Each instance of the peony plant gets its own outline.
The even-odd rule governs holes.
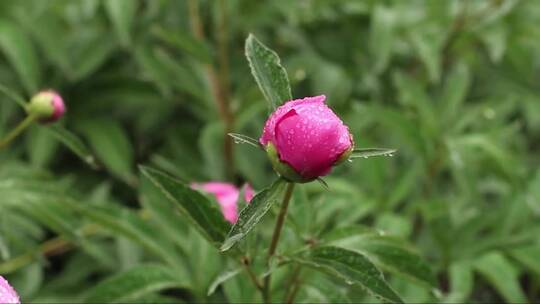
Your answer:
[[[177,207],[181,214],[187,216],[207,240],[225,254],[241,265],[256,290],[260,292],[260,300],[266,303],[278,301],[293,303],[301,283],[301,272],[304,267],[331,274],[348,285],[360,286],[376,297],[389,302],[402,302],[401,298],[386,282],[382,273],[371,259],[362,252],[339,246],[334,242],[315,239],[306,239],[304,246],[284,256],[278,250],[283,229],[286,224],[290,203],[294,194],[295,185],[318,181],[326,189],[330,188],[322,178],[331,173],[333,167],[355,158],[366,158],[374,156],[392,156],[396,151],[392,149],[369,148],[357,149],[349,129],[335,112],[327,105],[325,95],[293,99],[290,89],[286,72],[280,64],[277,55],[261,43],[253,36],[249,36],[246,42],[246,53],[253,75],[270,106],[271,111],[265,123],[261,125],[262,132],[258,140],[242,134],[230,133],[236,143],[249,144],[267,155],[270,164],[278,177],[272,184],[253,196],[247,186],[244,192],[247,205],[238,212],[240,190],[233,184],[225,182],[193,183],[187,186],[162,171],[141,166],[143,176]],[[386,247],[396,254],[415,261],[414,271],[402,269],[407,273],[431,284],[429,269],[420,276],[414,272],[418,269],[426,270],[421,259],[411,255],[395,244],[387,243]],[[292,264],[294,269],[288,273],[290,285],[284,290],[278,292],[279,287],[273,285],[273,274],[279,267]],[[264,234],[249,237],[255,229],[271,212],[277,215],[272,229],[264,229]],[[208,294],[215,292],[217,286],[236,275],[238,271],[228,271],[217,277]],[[267,249],[263,259],[250,253],[249,247],[262,243]],[[389,242],[375,231],[370,233],[366,240],[374,239],[378,242]],[[210,200],[202,192],[212,194],[219,204],[219,208]],[[367,230],[353,230],[349,233],[365,234]],[[392,258],[393,267],[402,267],[397,260]],[[281,294],[281,299],[272,298],[274,293]],[[274,205],[280,205],[279,210],[274,210]],[[297,206],[302,210],[308,206]]]

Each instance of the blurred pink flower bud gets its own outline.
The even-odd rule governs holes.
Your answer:
[[[0,276],[0,303],[5,304],[20,304],[19,298],[16,292],[2,276]]]
[[[51,90],[43,91],[35,95],[31,100],[26,109],[28,113],[35,116],[39,121],[44,123],[48,123],[56,121],[62,117],[66,110],[66,108],[62,98],[59,94]]]
[[[54,92],[51,93],[53,93],[53,97],[52,104],[54,108],[54,111],[50,119],[50,121],[55,121],[61,118],[65,112],[66,110],[64,102],[61,96]]]
[[[244,198],[246,202],[250,202],[254,196],[255,194],[254,190],[253,189],[250,185],[251,184],[245,184],[244,189]]]
[[[233,224],[237,222],[238,216],[238,207],[237,205],[240,194],[240,190],[232,184],[223,182],[209,182],[207,183],[193,183],[192,188],[204,191],[205,192],[213,194],[220,205],[221,206],[221,210],[226,220]],[[244,190],[244,196],[245,200],[249,203],[253,197],[254,193],[253,190],[249,184],[246,184]]]
[[[348,129],[341,120],[325,103],[326,96],[321,96],[310,97],[289,101],[276,109],[269,117],[264,127],[263,133],[259,141],[266,149],[274,168],[281,176],[294,182],[307,182],[328,174],[333,166],[349,155],[353,148],[354,143]]]

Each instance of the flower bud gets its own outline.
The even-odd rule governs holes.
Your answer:
[[[223,214],[226,220],[233,224],[237,222],[238,216],[238,208],[237,204],[240,196],[240,190],[232,184],[228,183],[220,182],[210,182],[206,183],[196,183],[192,184],[192,188],[204,191],[205,192],[213,194],[220,205]],[[254,192],[250,185],[246,184],[244,188],[244,197],[245,201],[249,203],[254,196]]]
[[[62,117],[66,110],[63,100],[60,95],[53,91],[42,91],[34,96],[30,101],[26,108],[27,113],[30,115],[34,115],[39,121],[44,123],[48,123],[56,121]]]
[[[310,97],[289,101],[276,109],[269,117],[264,127],[260,142],[265,148],[275,170],[283,177],[293,182],[305,183],[328,174],[333,166],[343,161],[352,150],[354,145],[352,137],[348,129],[339,118],[325,103],[326,96],[320,96]]]
[[[13,304],[20,304],[19,298],[16,292],[2,276],[0,276],[0,303]]]

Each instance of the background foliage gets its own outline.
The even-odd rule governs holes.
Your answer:
[[[236,0],[210,1],[146,0],[5,0],[0,2],[0,84],[29,97],[42,88],[56,88],[67,102],[68,114],[61,124],[82,139],[69,149],[60,143],[55,128],[35,126],[7,150],[0,151],[0,271],[17,287],[24,302],[91,301],[252,301],[258,295],[238,264],[226,259],[209,241],[222,240],[221,229],[200,235],[185,218],[175,214],[148,177],[140,176],[137,163],[162,169],[186,182],[215,180],[248,181],[259,191],[276,179],[265,156],[248,145],[234,145],[223,133],[232,131],[258,137],[267,114],[267,105],[251,74],[244,53],[244,41],[250,32],[278,53],[288,73],[294,98],[326,93],[328,103],[350,127],[358,147],[381,146],[398,148],[396,157],[360,160],[338,168],[326,180],[331,190],[327,192],[316,183],[300,186],[295,194],[280,254],[287,257],[307,243],[324,240],[367,253],[385,271],[388,282],[408,302],[517,302],[540,301],[540,173],[539,166],[540,114],[540,27],[540,0],[409,1],[341,0],[266,1]],[[306,269],[297,297],[299,302],[375,301],[360,288],[338,283],[329,277]],[[263,254],[273,221],[266,219],[257,229],[261,234],[241,244],[256,269],[265,269],[258,257]],[[21,108],[4,95],[0,96],[0,135],[5,133],[25,116]],[[361,233],[362,225],[377,228],[387,236],[384,242]],[[275,268],[276,295],[283,279],[293,267]],[[425,257],[436,278],[432,278],[416,258],[414,251]],[[394,238],[406,239],[416,249],[396,247]],[[339,238],[345,229],[358,229],[353,238]]]

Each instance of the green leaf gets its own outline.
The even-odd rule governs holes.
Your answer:
[[[282,199],[283,192],[288,183],[284,180],[280,178],[274,182],[271,186],[258,193],[251,201],[249,205],[244,208],[240,213],[237,221],[228,234],[220,249],[222,251],[227,251],[243,238],[251,231],[274,204]]]
[[[340,247],[350,247],[354,246],[359,243],[361,243],[370,237],[377,236],[381,236],[382,232],[374,229],[358,225],[353,226],[349,226],[341,228],[335,229],[326,234],[322,236],[322,243]]]
[[[92,205],[90,206],[73,202],[64,202],[65,206],[73,209],[81,213],[87,218],[109,231],[114,235],[120,235],[129,239],[141,245],[176,269],[175,270],[181,273],[183,270],[183,264],[176,253],[172,245],[162,238],[156,237],[160,232],[144,221],[136,214],[126,208],[121,208],[110,204],[106,207]],[[183,273],[179,276],[188,276]]]
[[[442,112],[441,114],[447,117],[452,118],[456,117],[459,113],[460,108],[464,101],[467,93],[471,84],[471,78],[469,70],[466,65],[461,63],[462,64],[456,64],[450,73],[445,83],[445,85],[441,99],[441,108]]]
[[[131,269],[108,278],[102,281],[89,290],[85,298],[84,302],[93,303],[119,303],[134,302],[147,294],[170,288],[183,288],[188,285],[178,281],[177,277],[167,267],[158,265],[141,265]]]
[[[459,261],[453,263],[450,267],[449,271],[450,281],[450,292],[447,297],[444,301],[446,303],[461,303],[466,302],[466,300],[470,294],[473,288],[473,283],[474,279],[472,269],[470,264],[466,261]]]
[[[196,58],[202,62],[207,63],[212,63],[212,54],[210,48],[204,43],[198,40],[190,35],[184,31],[179,30],[175,31],[171,31],[159,26],[155,26],[157,27],[153,27],[151,31],[153,35],[167,43],[183,51]]]
[[[384,6],[377,5],[373,11],[371,19],[370,36],[370,41],[369,46],[371,53],[374,58],[374,67],[375,73],[379,74],[385,70],[388,65],[393,50],[394,40],[394,30],[396,18],[394,11]]]
[[[376,264],[383,269],[392,273],[400,274],[424,284],[429,287],[435,287],[437,284],[434,276],[428,264],[419,255],[395,242],[382,238],[377,239],[369,238],[371,239],[358,247],[359,251],[365,253]]]
[[[0,92],[7,96],[10,99],[15,102],[19,105],[24,108],[26,107],[26,103],[25,98],[18,93],[12,90],[1,84],[0,85]]]
[[[424,64],[429,76],[430,81],[433,83],[438,83],[441,75],[441,51],[443,40],[440,33],[433,31],[429,32],[423,28],[419,30],[415,30],[410,33],[410,37],[412,44],[416,50],[419,58]]]
[[[140,177],[140,199],[141,203],[148,212],[154,221],[161,229],[166,236],[177,244],[181,248],[187,252],[191,250],[185,240],[188,226],[186,225],[184,221],[179,221],[178,216],[175,212],[175,206],[168,201],[163,199],[163,196],[160,189],[156,188],[149,179]]]
[[[250,65],[251,71],[259,87],[268,103],[272,111],[284,102],[292,99],[291,90],[286,70],[281,66],[279,57],[276,53],[261,43],[254,35],[250,34],[246,40],[245,47],[245,53]]]
[[[32,37],[36,44],[43,53],[46,59],[55,65],[59,69],[67,75],[71,77],[71,69],[72,67],[67,59],[69,57],[67,45],[71,40],[65,38],[68,36],[69,30],[65,25],[62,15],[50,14],[43,13],[38,16],[28,17],[28,15],[21,10],[17,14],[17,20]]]
[[[238,269],[226,271],[220,274],[210,285],[208,289],[207,296],[209,296],[213,294],[217,288],[218,286],[232,278],[241,273],[242,269],[240,268]]]
[[[425,155],[426,153],[426,145],[422,134],[418,132],[418,122],[411,120],[409,116],[403,115],[403,111],[399,108],[395,108],[372,105],[362,109],[367,117],[374,119],[377,125],[384,126],[389,135],[393,135],[403,143],[407,145],[418,154]]]
[[[228,133],[229,136],[233,138],[235,143],[240,144],[238,143],[243,143],[251,145],[258,148],[262,148],[260,143],[257,140],[246,135],[234,133]]]
[[[393,303],[404,303],[401,299],[395,292],[386,282],[381,271],[377,269],[373,263],[364,255],[358,252],[331,246],[324,246],[309,250],[296,260],[300,263],[312,267],[316,270],[321,271],[344,280],[347,284],[351,285],[355,284],[363,287],[370,293],[377,297]]]
[[[158,170],[143,166],[139,166],[144,177],[148,179],[153,185],[159,189],[165,199],[172,203],[185,217],[187,217],[197,230],[209,241],[216,246],[219,246],[225,238],[226,234],[230,227],[230,225],[224,218],[220,210],[218,205],[206,198],[203,194],[176,180],[170,177],[166,174]]]
[[[52,159],[54,157],[58,147],[58,141],[53,138],[44,128],[40,128],[38,125],[34,125],[27,130],[25,138],[26,146],[26,152],[29,157],[31,163],[36,167],[45,167]]]
[[[80,237],[77,227],[78,223],[70,213],[71,210],[64,208],[62,203],[58,197],[60,197],[53,194],[47,195],[44,193],[33,193],[36,196],[40,199],[26,199],[23,204],[19,204],[18,206],[22,211],[28,215],[57,233],[72,241],[78,241]]]
[[[113,1],[104,1],[105,8],[110,19],[114,26],[114,28],[121,41],[122,45],[127,46],[131,43],[130,30],[132,26],[137,9],[138,1],[132,0],[115,0]]]
[[[27,93],[32,94],[37,91],[40,84],[40,69],[37,55],[29,37],[17,26],[5,19],[0,20],[0,49],[16,71]]]
[[[220,121],[206,124],[199,134],[198,143],[198,147],[203,160],[203,164],[201,169],[203,169],[205,174],[211,179],[216,180],[221,180],[226,175],[225,170],[225,161],[223,157],[224,138],[223,135],[223,125]]]
[[[527,302],[526,296],[520,286],[519,281],[518,273],[514,266],[501,254],[497,252],[492,252],[479,258],[474,262],[474,266],[495,288],[504,298],[508,303],[523,303]]]
[[[540,255],[540,245],[532,245],[530,246],[525,246],[510,250],[510,255],[518,261],[529,269],[534,272],[538,275],[540,275],[540,262],[538,258]]]
[[[404,276],[428,287],[432,288],[436,286],[436,280],[427,262],[418,254],[412,250],[410,246],[405,243],[394,238],[382,235],[382,233],[372,229],[361,226],[350,226],[345,228],[335,230],[323,238],[325,244],[341,247],[359,252],[365,255],[379,267],[389,272]]]
[[[107,169],[120,178],[129,183],[133,180],[132,170],[132,166],[134,162],[133,148],[124,129],[117,121],[109,119],[96,119],[84,122],[81,129],[88,139],[93,149],[99,158],[104,164]]]
[[[420,117],[421,128],[427,129],[428,130],[421,130],[429,134],[436,133],[438,129],[438,125],[437,116],[436,116],[433,102],[430,98],[425,89],[424,85],[409,75],[399,72],[393,73],[393,80],[397,89],[398,89],[399,95],[398,101],[404,106],[414,108]]]
[[[116,49],[117,47],[116,41],[113,40],[112,34],[105,34],[99,35],[95,34],[80,42],[81,45],[75,50],[71,52],[71,59],[73,71],[72,72],[72,80],[77,81],[86,78],[100,68]],[[109,2],[116,2],[114,1],[106,1]]]
[[[10,258],[10,252],[9,248],[4,240],[4,238],[1,234],[0,236],[0,260],[2,261],[6,260]]]
[[[396,149],[376,148],[363,148],[361,149],[354,149],[351,155],[350,154],[350,159],[361,158],[362,158],[366,159],[370,157],[381,156],[394,156],[392,155],[398,151]]]
[[[61,142],[74,153],[94,169],[98,167],[94,157],[86,146],[81,139],[71,132],[64,128],[58,125],[54,125],[44,129],[51,133],[55,138]]]

